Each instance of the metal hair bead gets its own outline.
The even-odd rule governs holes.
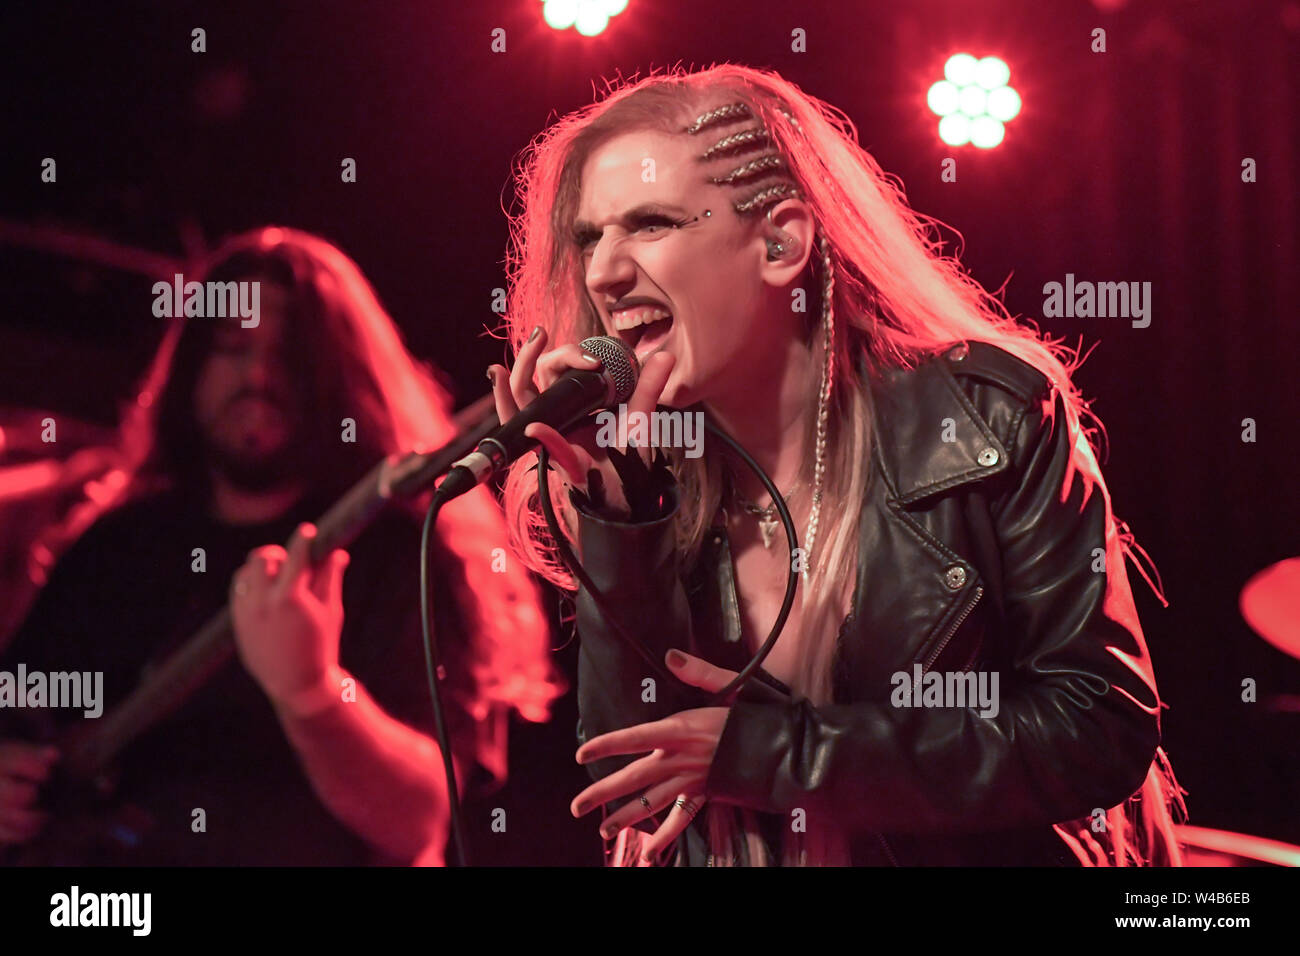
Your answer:
[[[770,135],[764,127],[754,127],[725,137],[705,152],[700,158],[705,162],[730,152],[736,152],[760,144],[766,144],[770,140]]]
[[[785,167],[784,158],[778,154],[769,154],[744,164],[723,177],[711,177],[710,181],[715,184],[722,185],[731,185],[765,171]]]
[[[707,128],[729,121],[740,118],[751,118],[753,114],[749,106],[745,103],[737,102],[713,109],[699,116],[693,124],[685,128],[684,132],[691,135],[695,135]]]
[[[798,187],[791,183],[782,182],[775,184],[760,191],[749,199],[735,204],[734,209],[739,214],[745,214],[757,208],[762,208],[790,195],[796,196],[800,195]]]

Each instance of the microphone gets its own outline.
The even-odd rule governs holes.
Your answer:
[[[442,505],[484,483],[539,443],[525,434],[525,428],[535,422],[544,423],[562,432],[597,409],[625,402],[632,394],[639,378],[640,369],[634,350],[620,339],[608,335],[584,339],[579,346],[602,361],[601,369],[570,368],[528,405],[481,440],[475,451],[453,463],[446,477],[436,490],[435,495]]]

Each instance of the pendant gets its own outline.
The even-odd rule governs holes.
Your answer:
[[[760,518],[759,524],[765,549],[770,549],[772,540],[779,523],[774,515],[765,515]]]

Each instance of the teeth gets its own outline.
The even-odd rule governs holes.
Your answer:
[[[671,313],[665,309],[656,307],[640,307],[621,310],[613,315],[614,328],[621,331],[628,330],[644,324],[648,324],[671,317]]]

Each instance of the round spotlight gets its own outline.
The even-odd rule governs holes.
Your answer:
[[[602,32],[608,24],[609,16],[605,9],[603,0],[579,0],[579,7],[574,26],[577,32],[585,36],[595,36]]]
[[[972,119],[984,114],[987,100],[987,94],[980,86],[972,85],[961,89],[959,93],[959,110]]]
[[[932,85],[927,95],[927,102],[932,111],[941,116],[945,116],[957,111],[960,104],[959,96],[960,90],[956,85],[944,79]]]
[[[960,113],[953,113],[942,118],[939,123],[939,135],[942,140],[949,145],[956,146],[964,145],[970,141],[970,128],[971,124],[969,118]]]
[[[545,0],[543,11],[544,20],[551,27],[558,30],[566,29],[574,25],[578,14],[579,6],[578,0]]]
[[[975,81],[978,85],[986,90],[992,90],[1006,85],[1010,78],[1010,70],[1007,64],[1001,58],[989,56],[978,60],[975,71]]]
[[[1021,99],[1019,95],[1013,88],[1004,86],[988,93],[986,110],[987,114],[1000,121],[1006,122],[1014,118],[1019,113],[1021,106]]]
[[[963,87],[975,82],[977,63],[976,58],[966,53],[960,53],[949,58],[945,64],[944,71],[945,78],[959,87]]]
[[[970,141],[977,147],[986,149],[994,147],[1001,143],[1005,134],[1005,128],[1001,122],[987,115],[983,115],[972,120],[970,126]]]
[[[575,28],[577,32],[585,36],[595,36],[602,32],[608,24],[609,17],[601,10],[596,9],[589,12],[581,9],[575,23]]]

